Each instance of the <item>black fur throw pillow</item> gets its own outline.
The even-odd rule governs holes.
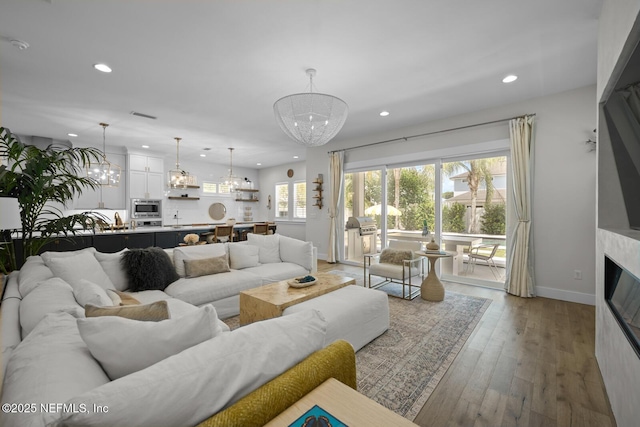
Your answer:
[[[151,247],[144,249],[131,249],[123,253],[121,257],[121,264],[129,280],[129,290],[133,291],[154,290],[163,290],[171,283],[179,279],[171,260],[169,256],[163,249],[156,247]]]

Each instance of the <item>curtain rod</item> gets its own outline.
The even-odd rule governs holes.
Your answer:
[[[529,116],[536,116],[536,113],[535,113],[518,116],[480,123],[462,126],[458,127],[435,131],[428,132],[426,133],[397,138],[366,144],[356,146],[343,149],[328,151],[329,154],[342,151],[347,151],[389,143],[401,141],[406,141],[410,139],[438,134],[480,126],[491,124],[499,123]]]

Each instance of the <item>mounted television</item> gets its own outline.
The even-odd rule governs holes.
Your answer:
[[[603,111],[609,132],[611,144],[626,210],[629,224],[632,229],[640,229],[640,167],[640,50],[638,46],[627,64],[618,81],[615,88],[604,105]]]

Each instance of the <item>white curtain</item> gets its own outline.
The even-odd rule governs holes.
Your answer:
[[[505,284],[505,288],[508,293],[522,297],[534,297],[533,245],[531,232],[532,224],[531,212],[533,173],[533,149],[534,145],[533,128],[534,116],[525,116],[510,120],[509,124],[510,130],[510,142],[512,162],[513,190],[512,205],[517,221],[514,226],[510,228],[508,261]]]
[[[330,153],[330,198],[329,213],[330,217],[329,236],[328,255],[327,262],[334,263],[337,261],[339,250],[337,237],[339,232],[338,227],[338,222],[337,218],[339,202],[342,195],[343,172],[344,152],[342,151]]]

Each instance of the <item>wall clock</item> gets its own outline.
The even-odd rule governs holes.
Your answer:
[[[290,178],[294,176],[294,172],[293,169],[288,169],[287,174],[288,177]]]

